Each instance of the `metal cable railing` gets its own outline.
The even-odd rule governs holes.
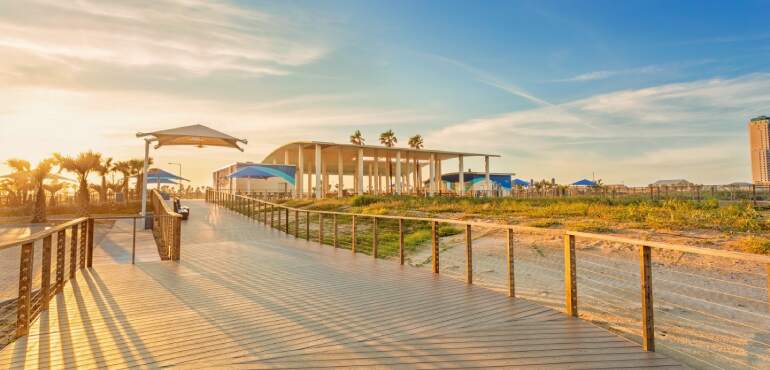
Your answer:
[[[362,214],[294,208],[264,200],[211,191],[206,196],[207,201],[233,209],[248,208],[247,216],[300,238],[316,241],[380,258],[393,258],[412,265],[430,267],[431,271],[504,290],[511,296],[521,296],[555,308],[561,306],[570,316],[578,316],[578,285],[582,286],[581,293],[583,317],[594,320],[604,315],[618,321],[616,329],[638,339],[646,351],[655,351],[655,333],[653,301],[653,265],[657,275],[655,282],[664,290],[657,293],[664,305],[657,313],[666,325],[662,335],[670,352],[682,352],[677,343],[669,345],[674,319],[684,326],[697,322],[689,316],[698,315],[708,323],[703,327],[719,335],[726,335],[724,326],[747,327],[766,318],[770,305],[770,256],[767,256],[573,231],[549,231],[538,228],[472,221],[404,216]],[[714,285],[725,279],[706,275],[706,268],[685,271],[676,265],[683,255],[697,256],[703,259],[715,258],[753,265],[754,269],[744,274],[746,281],[731,281],[733,287],[747,286],[751,296],[715,291]],[[731,309],[730,313],[709,313],[710,308],[724,306],[729,303],[700,304],[694,291],[720,300],[741,299],[741,305],[751,305],[751,310]],[[586,244],[604,242],[620,248],[619,258],[606,256],[593,251],[591,247],[577,248],[579,240]],[[548,242],[526,246],[516,239],[527,234],[540,234],[549,233],[551,238],[543,237]],[[697,284],[681,284],[674,276],[684,274],[699,276]],[[770,348],[770,344],[760,336],[749,342]],[[735,359],[726,354],[720,363],[733,363]],[[680,302],[686,296],[688,314],[681,313],[684,305]],[[641,332],[630,328],[641,318]],[[428,250],[420,252],[416,246],[431,243]],[[733,311],[740,312],[747,317],[732,318]],[[562,233],[562,238],[553,237],[555,232]],[[761,303],[764,312],[756,312]],[[521,279],[528,284],[515,284]],[[676,260],[670,255],[681,255]]]

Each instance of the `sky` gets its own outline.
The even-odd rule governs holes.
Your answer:
[[[565,184],[584,178],[602,179],[607,184],[645,185],[659,179],[684,178],[697,183],[712,184],[751,180],[746,122],[757,115],[770,115],[770,1],[361,1],[271,1],[136,0],[128,2],[32,0],[0,2],[0,161],[16,156],[35,162],[55,152],[70,154],[92,149],[119,160],[143,156],[143,145],[136,133],[200,123],[250,141],[244,153],[222,148],[163,148],[151,154],[162,168],[177,171],[169,162],[182,162],[183,174],[196,185],[210,185],[211,171],[234,161],[261,161],[272,149],[291,141],[312,140],[346,142],[353,131],[360,128],[368,143],[375,144],[381,131],[394,130],[402,147],[413,134],[422,134],[427,148],[501,154],[491,162],[492,171],[515,172],[522,179],[552,179]],[[468,159],[465,168],[482,169],[483,159]],[[442,168],[454,169],[453,161]]]

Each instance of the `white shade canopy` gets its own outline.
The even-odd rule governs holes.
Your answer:
[[[137,137],[154,136],[157,142],[156,149],[162,146],[175,145],[192,145],[200,147],[209,146],[218,146],[235,148],[243,152],[243,149],[238,146],[238,141],[247,145],[247,139],[239,139],[202,125],[197,124],[171,129],[163,130],[147,133],[137,133]]]

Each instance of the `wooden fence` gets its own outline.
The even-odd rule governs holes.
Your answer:
[[[514,234],[518,231],[542,233],[541,229],[523,226],[459,220],[418,217],[364,214],[329,211],[299,209],[264,200],[227,193],[212,191],[206,193],[206,201],[221,205],[286,233],[290,233],[290,222],[294,223],[294,237],[310,240],[310,225],[314,218],[318,223],[318,241],[324,242],[324,219],[332,218],[332,236],[331,245],[337,248],[341,216],[350,218],[351,248],[352,254],[357,252],[356,238],[357,224],[361,219],[370,219],[372,237],[371,254],[374,258],[378,258],[378,221],[387,220],[397,220],[399,230],[399,262],[404,265],[404,238],[405,222],[426,222],[431,224],[431,268],[434,274],[440,272],[439,224],[450,224],[463,226],[465,233],[466,263],[465,274],[467,283],[473,284],[473,262],[472,228],[477,227],[505,230],[506,234],[506,258],[508,295],[512,297],[516,296],[514,279],[515,259],[513,251]],[[565,310],[568,315],[578,317],[577,265],[575,247],[578,239],[600,240],[635,246],[639,247],[640,285],[640,300],[642,304],[642,345],[645,351],[655,351],[651,248],[755,262],[766,265],[768,292],[768,310],[770,310],[770,256],[752,254],[648,241],[567,230],[564,234],[564,265]],[[304,236],[300,231],[300,224],[304,218]]]

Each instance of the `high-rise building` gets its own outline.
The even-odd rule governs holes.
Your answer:
[[[759,116],[750,120],[748,124],[752,173],[752,181],[756,184],[770,184],[770,117],[764,116]]]

